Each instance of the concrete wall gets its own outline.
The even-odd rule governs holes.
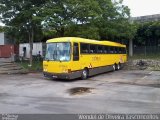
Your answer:
[[[10,45],[14,44],[14,40],[13,39],[9,39],[4,32],[1,32],[0,35],[0,45]]]
[[[18,55],[19,50],[18,52],[18,46],[14,45],[0,45],[0,58],[9,58],[13,56],[14,55]]]
[[[1,33],[0,34],[0,45],[4,45],[5,43],[4,36],[4,32],[3,32]]]
[[[157,14],[153,15],[149,15],[145,16],[133,17],[130,19],[131,21],[144,22],[156,21],[160,21],[160,14]]]
[[[23,43],[19,44],[19,56],[21,56],[22,58],[22,56],[26,58],[29,58],[30,56],[30,52],[29,54],[30,48],[30,47],[29,43]],[[44,55],[43,50],[44,52],[43,47],[43,43],[33,43],[33,48],[32,55],[38,55],[40,50],[41,57],[42,56]],[[24,49],[26,49],[26,54],[24,54]]]

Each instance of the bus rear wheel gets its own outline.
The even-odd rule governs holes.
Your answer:
[[[120,70],[121,68],[121,66],[119,62],[117,65],[116,63],[116,70]]]
[[[85,68],[82,72],[81,79],[84,80],[88,78],[88,70],[86,69]]]
[[[121,64],[120,62],[117,66],[117,70],[120,70],[121,68]]]

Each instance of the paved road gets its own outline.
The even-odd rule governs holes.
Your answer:
[[[64,81],[44,79],[42,74],[33,74],[11,75],[0,75],[0,113],[61,113],[59,114],[66,113],[159,113],[160,109],[160,72],[156,71],[128,71],[120,70],[122,71],[111,72],[92,77],[87,80]],[[78,91],[78,93],[72,94],[69,89],[80,87],[91,88],[90,92]]]

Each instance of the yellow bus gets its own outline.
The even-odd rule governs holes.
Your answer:
[[[126,49],[126,45],[121,44],[119,43],[107,41],[99,41],[81,38],[75,37],[60,37],[62,38],[57,38],[51,39],[46,42],[47,46],[46,50],[46,54],[43,63],[43,72],[45,77],[53,78],[66,79],[73,79],[77,78],[86,79],[90,76],[102,73],[109,71],[119,70],[124,64],[127,60]]]

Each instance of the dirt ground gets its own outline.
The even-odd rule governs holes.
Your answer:
[[[158,60],[152,59],[134,59],[136,60],[129,59],[126,65],[125,64],[125,69],[130,70],[143,70],[156,71],[160,71],[160,60],[156,59]]]

